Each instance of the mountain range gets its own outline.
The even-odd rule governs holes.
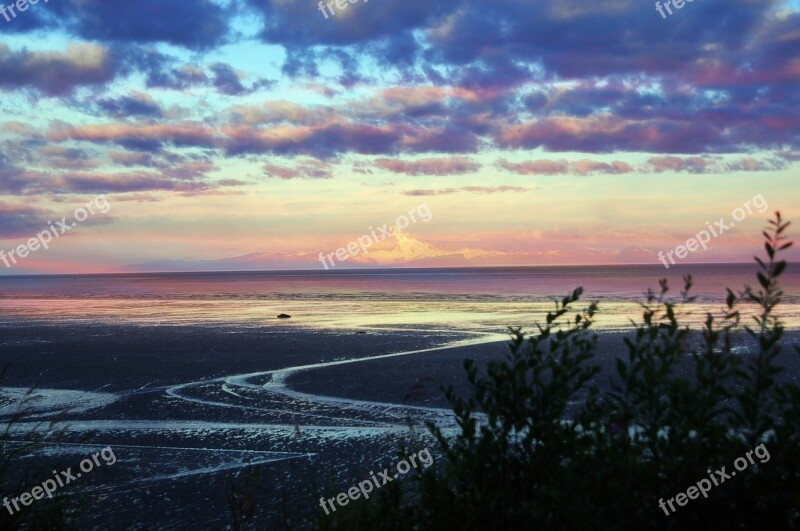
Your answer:
[[[468,248],[457,249],[434,245],[414,238],[398,227],[392,227],[390,236],[376,243],[363,254],[359,248],[359,253],[341,262],[337,260],[333,269],[347,269],[389,267],[460,267],[493,265],[502,257],[512,257],[514,253]],[[200,271],[242,271],[324,269],[319,259],[319,252],[308,252],[287,254],[254,252],[247,254],[226,258],[207,260],[182,260],[168,259],[128,265],[115,269],[119,272],[177,272]],[[335,252],[335,248],[324,253]]]

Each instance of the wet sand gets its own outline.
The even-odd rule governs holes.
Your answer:
[[[37,387],[26,402],[28,413],[12,434],[19,441],[28,430],[44,428],[40,421],[59,418],[58,428],[64,431],[56,441],[51,438],[37,451],[13,461],[20,478],[27,470],[63,470],[104,447],[111,445],[119,461],[112,467],[100,469],[62,490],[62,494],[84,502],[82,528],[181,529],[194,526],[222,530],[231,520],[227,497],[236,487],[246,464],[257,465],[264,475],[252,495],[258,498],[260,525],[271,528],[282,521],[281,508],[290,507],[293,522],[321,511],[312,496],[318,489],[335,494],[380,465],[391,465],[400,440],[410,436],[405,420],[419,410],[402,411],[385,404],[358,406],[312,397],[296,397],[288,390],[264,388],[278,369],[414,351],[475,336],[447,332],[315,331],[288,325],[265,330],[253,327],[98,325],[91,324],[45,325],[4,320],[0,326],[0,353],[8,368],[2,380],[6,401],[0,401],[0,416],[7,419],[17,408],[8,402],[30,387]],[[21,491],[1,493],[13,497],[38,484],[28,477]],[[446,418],[449,413],[430,411],[419,418]],[[354,363],[350,381],[358,381],[358,367]],[[339,385],[331,379],[329,390]]]
[[[101,468],[62,490],[65,495],[84,501],[82,528],[142,529],[224,528],[231,522],[228,494],[241,491],[243,466],[255,464],[262,474],[249,493],[258,501],[259,527],[277,527],[286,517],[296,524],[307,516],[320,517],[317,491],[334,495],[375,470],[394,463],[399,442],[412,436],[409,426],[429,419],[452,429],[453,422],[439,386],[454,385],[458,394],[467,392],[462,359],[472,357],[481,365],[508,352],[506,341],[471,346],[463,343],[490,340],[493,336],[452,332],[367,330],[314,331],[289,324],[267,329],[251,327],[60,324],[45,325],[0,319],[0,355],[9,366],[2,383],[4,388],[38,387],[31,398],[29,420],[16,428],[15,439],[36,426],[38,421],[58,417],[65,432],[58,441],[49,441],[38,451],[14,462],[18,470],[62,470],[106,446],[112,446],[119,461],[111,467]],[[601,337],[598,359],[605,368],[597,382],[609,381],[615,355],[623,352],[622,335],[608,333]],[[797,355],[787,355],[788,378],[798,378]],[[436,447],[421,434],[409,448]],[[10,415],[9,405],[0,402],[0,417]],[[786,343],[797,344],[798,332],[791,332]]]

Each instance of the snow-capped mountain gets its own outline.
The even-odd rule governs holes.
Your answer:
[[[391,235],[371,246],[365,254],[360,254],[349,259],[349,261],[363,264],[378,265],[392,265],[410,262],[422,259],[437,258],[451,254],[451,253],[426,242],[412,238],[404,230],[393,226],[390,230]]]
[[[507,256],[511,254],[501,252],[467,248],[455,249],[439,246],[414,238],[398,227],[391,227],[389,236],[371,245],[366,254],[360,252],[344,261],[335,263],[337,269],[375,267],[452,267],[478,265],[484,265],[493,258]],[[257,252],[223,259],[190,261],[182,260],[162,260],[126,266],[118,270],[124,272],[209,271],[318,269],[323,267],[318,258],[319,253],[310,252],[287,255],[275,253],[261,253]]]

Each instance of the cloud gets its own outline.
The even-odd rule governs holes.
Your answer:
[[[724,8],[715,0],[692,5],[692,16],[666,26],[651,7],[624,0],[598,4],[584,1],[494,2],[489,8],[483,0],[453,0],[434,4],[405,0],[387,0],[379,6],[353,5],[333,23],[321,17],[301,17],[302,2],[249,2],[263,16],[262,40],[285,45],[289,54],[287,74],[320,77],[320,64],[338,61],[351,77],[368,75],[367,65],[376,62],[405,82],[354,104],[350,115],[400,121],[417,126],[426,119],[425,128],[402,144],[406,151],[475,152],[480,144],[479,125],[489,126],[492,142],[501,148],[604,153],[619,151],[682,154],[741,151],[783,143],[800,144],[800,108],[797,95],[786,88],[800,82],[800,62],[794,52],[800,44],[800,14],[790,11],[775,14],[775,1],[730,0]],[[494,122],[465,126],[468,111],[498,116]],[[430,120],[446,115],[449,123],[437,124],[438,136]],[[468,94],[480,100],[482,107],[469,101]]]
[[[33,152],[38,165],[47,167],[47,171],[24,169],[12,163],[8,156],[0,153],[0,193],[19,195],[53,194],[52,201],[71,193],[114,193],[160,191],[172,191],[184,193],[216,190],[227,187],[240,186],[248,183],[235,179],[213,179],[212,174],[220,169],[212,158],[200,153],[177,154],[167,151],[150,153],[109,150],[107,159],[92,152],[77,148],[51,144],[38,146]],[[119,171],[106,169],[108,161],[123,167],[141,166],[152,170]],[[16,150],[16,161],[30,158],[29,154]]]
[[[163,111],[161,107],[150,95],[139,92],[133,92],[131,95],[114,98],[106,98],[98,101],[98,106],[110,116],[127,118],[140,116],[153,118],[157,118],[163,116]]]
[[[228,21],[233,13],[232,8],[225,8],[209,0],[138,0],[134,2],[109,2],[105,0],[60,0],[49,5],[53,15],[54,25],[60,23],[72,33],[82,38],[99,41],[130,43],[166,43],[194,50],[207,50],[222,43],[229,30]]]
[[[217,63],[211,66],[211,69],[214,74],[213,84],[221,93],[229,95],[238,95],[247,92],[240,80],[239,76],[233,68],[228,65],[221,63]]]
[[[470,186],[462,187],[462,190],[473,193],[486,194],[490,194],[506,192],[524,192],[528,191],[528,188],[514,186],[502,185],[501,186],[491,187],[474,186]]]
[[[517,124],[504,125],[499,128],[496,140],[501,147],[530,149],[541,148],[556,152],[573,151],[588,153],[606,153],[616,151],[635,151],[657,153],[699,153],[710,149],[715,145],[729,148],[739,144],[732,139],[723,139],[723,131],[706,122],[702,123],[687,120],[682,122],[659,120],[624,120],[608,115],[585,117],[564,117],[544,118]]]
[[[792,59],[792,41],[779,41],[797,27],[795,15],[776,17],[772,13],[777,1],[709,0],[691,6],[691,14],[666,24],[649,4],[620,0],[599,3],[582,0],[545,0],[534,2],[500,1],[488,4],[483,0],[448,0],[432,3],[421,0],[386,0],[380,4],[350,4],[330,21],[317,12],[312,17],[305,2],[248,0],[248,4],[262,16],[261,38],[266,43],[286,46],[292,65],[305,64],[303,69],[289,69],[293,73],[311,73],[324,56],[320,49],[365,56],[389,67],[404,68],[420,63],[433,81],[449,75],[465,86],[513,86],[541,71],[565,79],[645,73],[664,76],[685,74],[690,64],[689,75],[702,75],[712,65],[737,67],[742,64],[756,64],[755,57],[781,67]],[[754,43],[750,35],[759,35]]]
[[[778,158],[772,158],[764,160],[751,157],[725,163],[720,157],[701,157],[657,156],[648,158],[647,166],[637,167],[623,161],[604,162],[589,160],[570,161],[541,159],[516,163],[503,159],[497,160],[497,166],[516,174],[525,175],[581,175],[602,174],[657,173],[667,172],[704,174],[709,173],[722,173],[728,171],[777,171],[787,167],[789,163]]]
[[[144,192],[138,192],[140,193],[120,194],[114,194],[112,201],[115,202],[135,202],[139,203],[152,202],[159,202],[163,200],[163,198],[152,193]]]
[[[653,157],[648,160],[648,163],[657,174],[666,171],[677,172],[700,173],[707,173],[710,168],[712,163],[708,160],[701,157],[692,157],[684,158],[672,156],[665,156],[661,157]]]
[[[204,191],[216,187],[208,182],[189,179],[182,179],[157,173],[141,172],[132,172],[124,173],[76,172],[61,176],[59,180],[62,184],[64,191],[86,193],[112,193],[158,191],[170,191],[187,192]]]
[[[749,157],[728,163],[726,166],[727,170],[732,171],[760,171],[764,172],[781,170],[785,168],[789,165],[786,160],[770,159],[772,160],[761,160]]]
[[[213,74],[213,86],[222,94],[233,96],[249,94],[261,88],[268,88],[272,86],[274,82],[264,79],[257,81],[252,87],[246,88],[242,83],[242,75],[229,65],[222,63],[214,63],[210,68]]]
[[[75,126],[64,124],[55,124],[46,136],[52,141],[60,141],[71,140],[101,143],[112,143],[135,150],[156,150],[166,145],[202,147],[214,147],[217,142],[217,135],[214,130],[199,122],[165,123],[146,123],[142,124],[116,123]]]
[[[204,181],[204,194],[226,185],[211,184],[207,168],[168,158],[199,152],[219,166],[228,157],[244,163],[265,155],[315,159],[331,166],[294,162],[264,165],[264,175],[276,178],[328,178],[335,174],[333,162],[348,161],[357,173],[384,171],[407,176],[465,175],[483,170],[484,156],[496,156],[500,168],[519,175],[612,175],[675,172],[777,171],[787,168],[800,151],[800,58],[800,13],[776,1],[728,0],[703,0],[665,24],[651,7],[628,0],[543,0],[535,2],[468,0],[387,0],[350,4],[330,21],[301,0],[174,0],[144,0],[124,6],[97,0],[58,0],[18,18],[8,31],[29,37],[30,48],[0,44],[0,84],[16,101],[44,94],[54,115],[16,117],[2,125],[4,151],[14,150],[14,161],[0,165],[0,190],[30,194],[45,190],[63,194],[67,174],[116,175],[121,166],[136,184],[151,181],[158,190]],[[522,151],[535,151],[540,160],[510,162]],[[618,159],[629,153],[649,160],[636,166]],[[55,36],[37,43],[34,30]]]
[[[231,107],[227,113],[231,125],[238,126],[244,125],[253,127],[274,124],[309,125],[323,125],[337,118],[337,112],[333,107],[317,106],[306,106],[286,100],[269,100],[260,105],[238,105]]]
[[[632,166],[628,163],[621,161],[616,161],[609,163],[586,160],[573,162],[571,165],[572,172],[581,175],[588,175],[597,173],[604,174],[626,174],[634,171]]]
[[[42,164],[48,166],[53,169],[91,169],[96,167],[101,163],[93,158],[86,150],[53,145],[45,145],[38,149],[38,153],[41,157]]]
[[[25,170],[13,164],[9,157],[0,151],[0,193],[15,194],[41,192],[47,191],[48,187],[52,189],[52,178],[49,174],[27,170]]]
[[[438,189],[434,190],[430,189],[419,189],[411,190],[403,192],[402,191],[403,195],[412,196],[426,196],[445,195],[459,193],[461,190],[457,188],[447,188],[443,189]]]
[[[342,153],[352,152],[364,154],[385,154],[397,151],[403,138],[402,130],[386,125],[378,126],[337,121],[320,125],[304,126],[277,126],[265,129],[242,126],[225,127],[225,147],[228,155],[256,154],[265,153],[295,155],[299,154],[331,159]]]
[[[497,164],[503,168],[514,173],[525,175],[554,175],[567,174],[570,170],[569,163],[564,160],[557,161],[545,160],[527,161],[519,163],[513,163],[501,158]]]
[[[431,189],[416,189],[403,192],[403,195],[412,196],[425,196],[446,195],[464,192],[479,194],[491,194],[509,192],[521,193],[529,191],[528,188],[504,185],[494,187],[472,186],[468,186],[457,188]]]
[[[800,161],[800,151],[797,152],[786,151],[780,152],[775,153],[775,155],[787,161],[793,162],[796,161]]]
[[[6,203],[0,201],[0,238],[32,237],[38,232],[46,228],[46,223],[48,216],[52,216],[53,212],[47,209],[25,205]]]
[[[286,180],[299,178],[316,179],[328,179],[332,177],[331,165],[325,162],[313,160],[309,159],[298,163],[292,167],[279,165],[268,163],[263,166],[264,173],[267,177],[283,179]]]
[[[109,158],[116,164],[123,166],[152,166],[154,162],[153,156],[151,154],[143,152],[127,151],[118,151],[114,150],[109,152]]]
[[[211,80],[203,69],[192,64],[177,65],[174,60],[161,54],[151,53],[140,54],[139,50],[131,50],[131,55],[128,59],[135,69],[146,74],[146,86],[154,88],[166,88],[178,90],[185,90],[191,88],[208,86]]]
[[[5,43],[0,43],[0,87],[12,89],[31,88],[39,90],[50,96],[68,95],[78,87],[83,86],[102,85],[112,80],[116,74],[118,65],[107,48],[96,44],[69,44],[64,52],[53,51],[49,52],[32,52],[27,50],[13,51]]]
[[[4,122],[0,128],[4,131],[11,134],[33,140],[40,140],[41,136],[37,128],[30,124],[15,120]]]
[[[379,168],[395,173],[399,173],[416,176],[421,175],[434,175],[438,176],[447,175],[458,175],[475,172],[481,168],[481,165],[467,158],[461,157],[454,157],[452,158],[428,159],[423,159],[411,161],[406,161],[398,159],[378,159],[374,161],[374,165]]]

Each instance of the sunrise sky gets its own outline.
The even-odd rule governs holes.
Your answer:
[[[697,0],[664,21],[649,0],[375,0],[353,4],[326,20],[313,0],[136,0],[49,0],[0,25],[0,249],[10,250],[103,193],[112,210],[88,219],[52,245],[0,274],[105,272],[157,260],[212,260],[258,252],[285,256],[332,251],[425,202],[431,208],[432,221],[409,226],[407,234],[441,248],[498,251],[492,264],[568,264],[657,263],[656,252],[673,248],[760,193],[770,209],[750,216],[686,262],[747,261],[758,249],[759,230],[774,209],[800,222],[800,9],[796,1]]]

